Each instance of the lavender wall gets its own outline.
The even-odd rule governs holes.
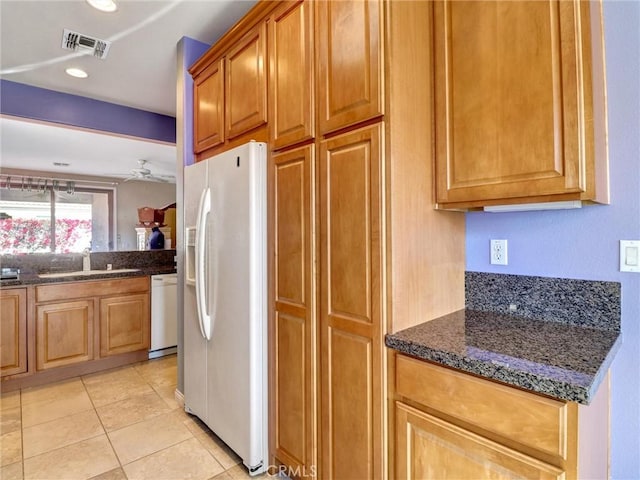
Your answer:
[[[0,110],[2,114],[106,132],[172,143],[176,142],[176,122],[174,117],[164,115],[97,100],[4,80],[0,80]]]
[[[182,62],[183,88],[182,94],[184,109],[184,116],[182,125],[182,129],[184,136],[184,141],[182,146],[183,160],[183,165],[187,166],[194,163],[193,143],[193,80],[188,70],[210,47],[210,45],[184,36],[181,42],[183,50]]]
[[[177,103],[176,113],[178,126],[176,147],[177,153],[177,173],[176,196],[178,216],[177,221],[177,246],[183,245],[184,220],[183,201],[184,196],[183,173],[184,166],[194,163],[193,144],[193,80],[187,69],[211,46],[188,37],[183,37],[177,45],[176,93]],[[177,248],[178,293],[178,375],[177,388],[180,392],[184,392],[184,380],[183,369],[184,355],[183,351],[184,339],[183,325],[184,279],[184,249]]]
[[[612,365],[611,454],[611,475],[617,479],[640,479],[640,274],[619,272],[619,239],[640,239],[640,2],[604,0],[604,15],[607,73],[611,205],[586,207],[580,210],[493,214],[489,213],[467,213],[467,270],[597,280],[612,280],[622,283],[622,325],[623,345]],[[489,240],[504,238],[509,240],[509,266],[497,266],[489,264]]]

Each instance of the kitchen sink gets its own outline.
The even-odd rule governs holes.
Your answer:
[[[41,274],[37,275],[41,278],[60,278],[78,276],[90,276],[94,275],[117,274],[131,272],[136,272],[140,269],[128,269],[97,270],[75,271],[71,272],[55,273]]]

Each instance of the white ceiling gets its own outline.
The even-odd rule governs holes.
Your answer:
[[[115,13],[102,13],[92,8],[83,0],[0,0],[0,77],[8,80],[173,116],[176,108],[176,44],[184,35],[211,45],[255,4],[255,0],[117,0],[119,7]],[[153,143],[18,121],[4,118],[0,123],[2,138],[1,167],[52,171],[52,161],[62,161],[73,164],[65,172],[103,176],[110,173],[124,174],[136,166],[138,158],[149,159],[152,172],[173,174],[175,170],[175,147]],[[63,50],[61,46],[64,28],[113,42],[108,57],[104,60]],[[89,78],[82,80],[68,76],[64,71],[69,66],[78,66],[89,72]]]

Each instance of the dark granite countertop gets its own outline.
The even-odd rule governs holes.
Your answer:
[[[593,328],[556,322],[542,321],[501,313],[468,309],[459,311],[387,336],[385,342],[387,346],[405,354],[535,392],[557,398],[585,404],[589,404],[606,373],[622,341],[619,331]]]
[[[3,267],[20,269],[20,274],[18,280],[0,280],[0,288],[56,283],[98,280],[156,275],[161,274],[175,273],[175,249],[168,250],[112,252],[91,252],[90,257],[91,270],[106,270],[109,264],[114,270],[125,269],[136,269],[136,271],[60,277],[56,278],[42,278],[37,274],[45,274],[71,272],[80,272],[83,268],[83,254],[50,254],[0,255],[0,261]]]
[[[15,280],[4,280],[0,281],[0,288],[17,287],[22,286],[69,282],[86,281],[125,278],[163,274],[176,273],[176,268],[171,266],[147,266],[145,267],[131,267],[139,269],[136,271],[86,275],[82,275],[52,278],[40,278],[37,273],[31,272],[21,273],[19,279]]]

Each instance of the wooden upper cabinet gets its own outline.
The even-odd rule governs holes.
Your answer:
[[[293,3],[285,3],[282,8],[275,12],[270,22],[270,102],[271,147],[276,150],[312,138],[314,133],[314,106],[313,83],[314,62],[313,53],[313,7],[309,2],[298,1]]]
[[[0,290],[0,376],[6,376],[27,372],[27,341],[26,334],[27,330],[26,323],[26,288],[14,289]]]
[[[434,63],[437,203],[457,207],[562,200],[589,200],[608,202],[608,185],[606,159],[606,115],[604,106],[603,55],[601,25],[601,5],[597,2],[571,1],[486,2],[442,0],[434,3],[433,59]]]
[[[317,43],[317,97],[319,130],[323,134],[356,124],[383,114],[383,68],[381,11],[383,6],[381,0],[346,0],[344,1],[320,1],[315,3],[317,7],[316,39]]]
[[[226,71],[225,98],[227,138],[231,139],[262,125],[267,122],[267,94],[266,57],[266,22],[261,22],[238,42],[226,55],[225,64]]]
[[[213,63],[194,79],[194,152],[198,153],[208,148],[216,146],[224,142],[225,138],[224,113],[224,58]]]

